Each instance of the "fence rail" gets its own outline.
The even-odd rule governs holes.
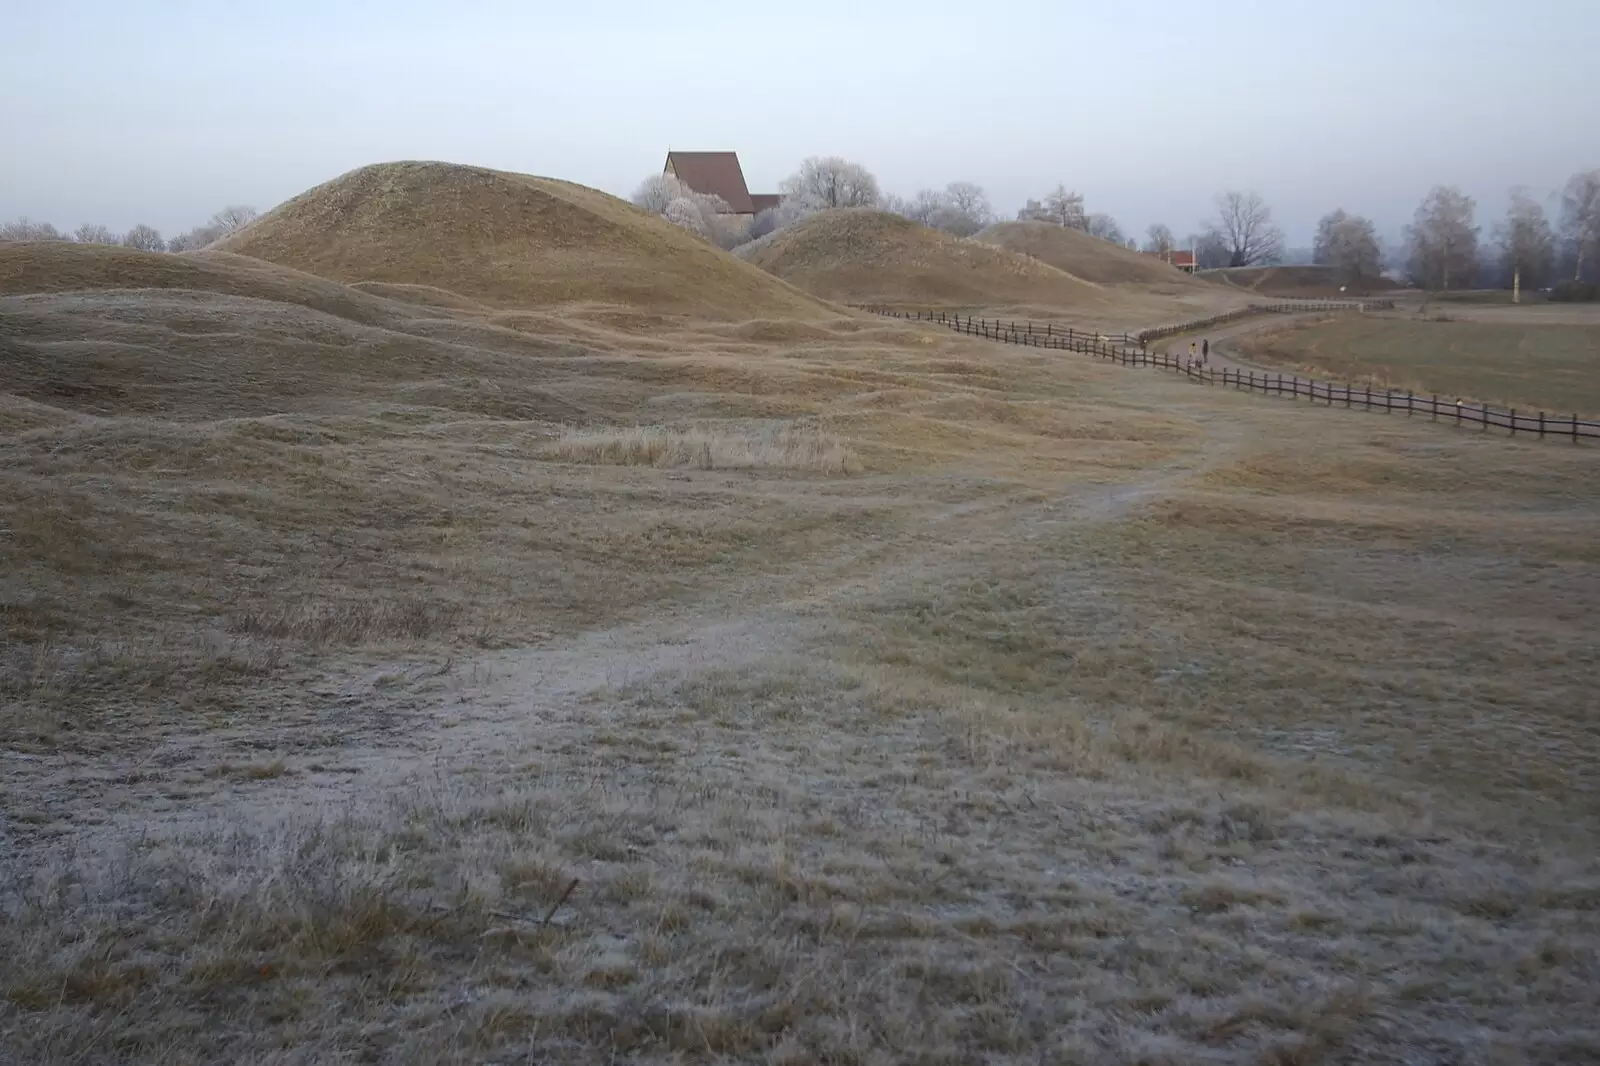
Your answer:
[[[1348,311],[1392,310],[1396,303],[1391,299],[1336,301],[1328,300],[1288,301],[1266,304],[1252,304],[1246,307],[1204,319],[1146,329],[1132,335],[1134,341],[1142,345],[1151,341],[1226,324],[1256,315],[1278,313],[1306,313]]]
[[[1460,400],[1346,384],[1341,385],[1293,375],[1202,366],[1168,353],[1150,352],[1145,345],[1152,339],[1198,331],[1254,313],[1268,313],[1306,305],[1264,305],[1208,319],[1136,333],[1106,334],[1047,324],[986,319],[943,312],[906,312],[880,307],[861,308],[885,316],[939,324],[963,334],[1011,344],[1084,353],[1125,366],[1157,368],[1177,372],[1199,382],[1263,394],[1306,400],[1315,405],[1428,416],[1432,422],[1508,430],[1508,434],[1568,439],[1574,443],[1584,439],[1600,439],[1600,421],[1538,412],[1531,413]],[[1392,305],[1392,301],[1362,301],[1363,306]],[[1313,310],[1328,309],[1328,303],[1317,303]]]

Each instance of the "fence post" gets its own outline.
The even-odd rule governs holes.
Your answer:
[[[1365,393],[1365,408],[1370,411],[1371,408],[1371,389],[1370,384],[1367,384],[1364,389]]]
[[[1517,420],[1516,409],[1512,408],[1509,415],[1509,436],[1515,436],[1517,429]]]
[[[1408,390],[1407,397],[1407,409],[1408,417],[1412,415],[1414,404],[1414,398],[1412,390]]]
[[[1431,420],[1437,422],[1437,417],[1438,399],[1437,394],[1433,394],[1431,402]]]
[[[1574,412],[1572,418],[1572,440],[1573,444],[1577,444],[1579,439],[1578,428],[1578,416],[1576,412]]]
[[[1541,440],[1545,439],[1546,427],[1546,420],[1545,413],[1541,410],[1538,415],[1538,435]]]

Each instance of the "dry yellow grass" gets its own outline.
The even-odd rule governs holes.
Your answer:
[[[1171,295],[1210,290],[1211,286],[1153,257],[1078,230],[1041,222],[1007,221],[990,226],[976,235],[976,240],[1039,260],[1084,280],[1107,285],[1140,285]]]
[[[1030,305],[1062,312],[1091,313],[1113,300],[1102,288],[1043,263],[977,241],[961,239],[885,212],[863,209],[820,212],[740,252],[756,265],[805,290],[831,300],[914,308],[991,308]]]
[[[569,461],[664,467],[692,467],[705,470],[766,468],[814,471],[833,474],[848,473],[855,462],[837,437],[814,426],[781,423],[760,425],[716,425],[568,428],[557,442],[554,454]]]
[[[837,313],[666,222],[602,192],[556,180],[436,162],[398,162],[360,168],[299,195],[220,244],[219,248],[346,282],[430,287],[502,308],[530,309],[591,303],[702,317],[743,319],[759,315],[809,319]]]
[[[372,320],[318,310],[292,292],[153,291],[119,266],[115,281],[0,296],[0,1039],[0,1058],[24,1062],[711,1062],[813,1063],[1582,1062],[1600,1055],[1592,1005],[1600,974],[1596,673],[1600,631],[1595,454],[1259,399],[1047,352],[841,316],[688,319],[639,309],[473,309],[413,292],[328,290]],[[763,462],[677,465],[700,442]]]

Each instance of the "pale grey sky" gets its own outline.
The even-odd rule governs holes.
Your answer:
[[[982,183],[1004,216],[1061,181],[1084,192],[1090,210],[1112,213],[1130,234],[1163,220],[1182,237],[1209,214],[1212,193],[1227,186],[1260,190],[1295,244],[1308,244],[1317,217],[1337,205],[1373,217],[1384,234],[1396,234],[1432,183],[1456,183],[1478,198],[1486,233],[1514,183],[1549,195],[1576,169],[1600,166],[1599,0],[1547,0],[1522,6],[1486,0],[1229,0],[1130,0],[1120,3],[911,0],[826,0],[778,5],[712,0],[554,4],[520,0],[266,0],[230,11],[211,0],[0,0],[0,219],[24,215],[69,228],[88,220],[121,229],[142,220],[170,233],[193,226],[226,202],[268,207],[366,162],[433,158],[567,178],[623,195],[660,166],[666,148],[738,150],[754,191],[770,190],[808,154],[839,154],[868,165],[886,189],[903,194],[961,179]]]

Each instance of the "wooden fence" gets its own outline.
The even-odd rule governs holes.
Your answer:
[[[1297,376],[1195,365],[1190,361],[1168,353],[1151,352],[1139,342],[1151,339],[1150,332],[1104,334],[1047,324],[985,319],[944,312],[903,312],[885,308],[863,308],[881,315],[938,324],[961,333],[1004,343],[1084,353],[1126,366],[1158,368],[1181,373],[1192,380],[1234,389],[1308,401],[1312,404],[1428,416],[1431,421],[1506,430],[1511,437],[1519,434],[1572,440],[1600,439],[1600,421],[1580,419],[1576,413],[1565,416],[1492,407],[1484,404],[1385,389],[1374,391],[1371,386],[1340,385]],[[1247,310],[1173,327],[1162,327],[1162,336],[1190,333],[1258,311]]]
[[[1208,318],[1142,330],[1131,336],[1135,342],[1145,345],[1154,340],[1216,327],[1256,315],[1278,313],[1314,313],[1318,312],[1392,310],[1396,304],[1390,299],[1337,301],[1329,300],[1288,301],[1266,304],[1256,304]]]

